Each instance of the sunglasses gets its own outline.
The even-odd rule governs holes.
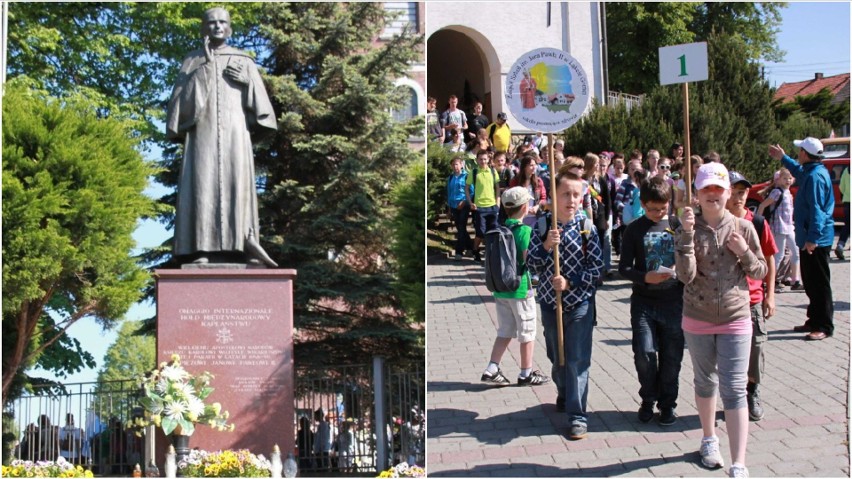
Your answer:
[[[658,165],[658,169],[666,170],[670,170],[671,168],[671,166],[669,165]]]

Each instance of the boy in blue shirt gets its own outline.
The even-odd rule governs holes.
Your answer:
[[[536,332],[536,306],[534,292],[530,285],[530,275],[525,266],[532,229],[522,222],[532,199],[526,187],[514,187],[506,190],[500,197],[507,214],[506,226],[512,230],[516,246],[518,270],[524,272],[518,289],[512,292],[494,292],[498,326],[489,364],[481,376],[481,381],[495,385],[504,386],[510,383],[499,368],[499,363],[512,338],[517,338],[520,343],[521,370],[516,383],[520,385],[534,386],[548,383],[551,379],[537,370],[532,371]]]
[[[463,158],[459,156],[455,156],[451,161],[453,172],[447,179],[447,201],[451,217],[456,228],[455,261],[462,260],[464,251],[472,247],[472,241],[467,230],[467,223],[470,211],[470,207],[466,200],[466,195],[465,190],[466,186],[467,174],[463,167]]]

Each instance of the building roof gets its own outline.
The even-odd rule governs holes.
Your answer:
[[[774,95],[775,99],[782,99],[784,102],[791,101],[797,96],[816,94],[820,91],[825,88],[829,89],[833,96],[837,96],[845,87],[846,95],[848,95],[849,84],[850,80],[850,74],[846,73],[828,77],[824,77],[822,73],[816,73],[813,79],[798,82],[788,83],[784,83],[779,87]]]

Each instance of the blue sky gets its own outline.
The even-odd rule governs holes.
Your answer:
[[[780,48],[787,52],[784,63],[766,63],[766,74],[771,86],[779,86],[784,82],[795,82],[813,78],[815,72],[822,72],[827,76],[850,72],[850,3],[846,2],[796,2],[781,10],[783,19],[777,38]],[[84,318],[69,329],[69,334],[80,340],[84,347],[92,353],[100,369],[106,349],[115,341],[116,333],[112,331],[103,332],[93,319]],[[134,235],[139,248],[155,246],[163,242],[169,235],[165,228],[153,221],[143,221]],[[154,305],[146,304],[136,304],[125,317],[130,320],[144,319],[154,314]],[[66,383],[95,381],[97,370],[80,372],[65,379]],[[164,193],[164,188],[155,185],[148,189],[150,196],[159,197]]]
[[[785,82],[790,83],[814,78],[815,73],[820,72],[827,76],[850,72],[850,2],[801,2],[789,3],[787,8],[782,9],[783,21],[776,39],[781,49],[787,52],[783,63],[766,63],[766,77],[771,87],[777,87]]]

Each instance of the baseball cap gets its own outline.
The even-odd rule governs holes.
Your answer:
[[[523,187],[517,187],[517,186],[508,189],[502,193],[501,199],[503,206],[507,208],[513,208],[519,206],[528,202],[532,199],[527,188]]]
[[[500,120],[507,120],[507,114],[503,112],[501,112],[497,114],[497,119]]]
[[[730,182],[731,186],[742,183],[747,187],[745,188],[751,188],[752,184],[740,173],[732,170],[729,174]]]
[[[794,146],[804,149],[808,153],[814,156],[822,156],[823,152],[823,145],[821,141],[815,138],[811,137],[807,137],[802,140],[794,140]]]
[[[695,184],[696,189],[700,190],[712,185],[720,186],[726,189],[730,189],[731,184],[727,168],[723,164],[714,162],[702,165],[699,169],[696,175]]]

